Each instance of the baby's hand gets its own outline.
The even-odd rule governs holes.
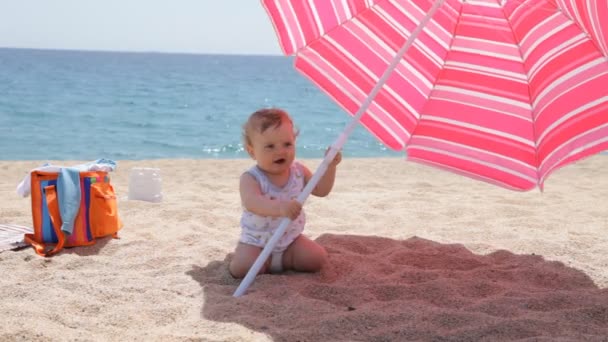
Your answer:
[[[330,163],[330,167],[331,166],[335,167],[336,166],[340,163],[342,158],[341,151],[338,151],[334,158]],[[329,146],[326,150],[325,154],[326,156],[330,149],[330,147]]]
[[[281,217],[287,217],[291,219],[291,220],[295,220],[300,214],[303,205],[296,200],[291,200],[289,201],[284,201],[280,203],[279,208]]]

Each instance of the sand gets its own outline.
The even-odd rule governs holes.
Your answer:
[[[306,233],[329,251],[329,264],[317,274],[293,273],[259,276],[244,298],[231,297],[240,281],[231,278],[226,269],[239,232],[240,207],[237,187],[239,174],[252,164],[250,160],[176,160],[120,161],[112,179],[119,196],[119,212],[125,224],[119,239],[103,238],[95,246],[67,249],[52,258],[41,258],[30,248],[0,253],[0,340],[85,341],[457,341],[487,340],[607,341],[608,328],[608,156],[597,156],[558,171],[546,183],[545,191],[516,192],[399,159],[343,159],[333,193],[325,198],[310,198],[305,205],[308,219]],[[31,225],[30,198],[19,198],[14,191],[20,179],[41,162],[27,161],[0,161],[0,223]],[[127,200],[129,171],[133,166],[162,168],[164,200],[160,203]],[[319,160],[304,160],[314,171]],[[57,162],[69,166],[76,162]]]

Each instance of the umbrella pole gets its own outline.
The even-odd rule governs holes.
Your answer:
[[[437,0],[432,7],[401,48],[397,53],[394,58],[363,103],[358,111],[347,125],[343,131],[333,144],[323,160],[305,187],[297,198],[297,202],[304,203],[321,178],[325,173],[330,163],[344,144],[349,136],[355,128],[375,97],[409,48],[445,0]],[[272,252],[277,242],[283,235],[291,220],[285,217],[282,220],[279,226],[243,279],[233,295],[235,297],[239,297],[243,295],[247,289],[253,282],[256,276]]]

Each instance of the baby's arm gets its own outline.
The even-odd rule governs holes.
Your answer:
[[[335,179],[336,171],[337,164],[339,164],[341,160],[341,152],[339,152],[334,159],[329,165],[325,173],[321,178],[314,189],[312,190],[312,194],[319,197],[324,197],[328,195],[331,191],[333,187]],[[311,171],[306,167],[302,165],[305,177],[305,181],[307,184],[312,176]]]
[[[243,173],[240,179],[240,195],[243,206],[249,211],[260,216],[283,217],[288,217],[293,220],[299,215],[302,207],[300,203],[295,200],[289,201],[270,200],[264,197],[261,192],[259,184],[255,178],[248,173]]]

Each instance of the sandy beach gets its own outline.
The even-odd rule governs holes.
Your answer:
[[[0,341],[52,341],[428,341],[526,340],[533,341],[607,341],[608,327],[608,155],[593,157],[555,172],[545,184],[545,191],[515,192],[400,159],[343,159],[333,192],[327,198],[310,198],[305,205],[308,221],[305,233],[329,250],[329,264],[318,274],[291,273],[259,276],[244,298],[231,297],[239,282],[231,277],[226,269],[239,232],[240,205],[237,186],[240,173],[252,164],[250,160],[174,160],[120,161],[111,178],[119,197],[119,211],[124,224],[119,239],[105,238],[94,246],[68,249],[51,258],[41,258],[30,248],[0,253],[0,318]],[[29,171],[42,163],[34,161],[1,161],[0,166],[0,222],[31,226],[30,198],[18,198],[14,188]],[[129,171],[133,167],[160,167],[163,179],[164,202],[154,203],[127,200]],[[303,160],[314,171],[319,160]],[[78,163],[61,161],[59,166]]]

